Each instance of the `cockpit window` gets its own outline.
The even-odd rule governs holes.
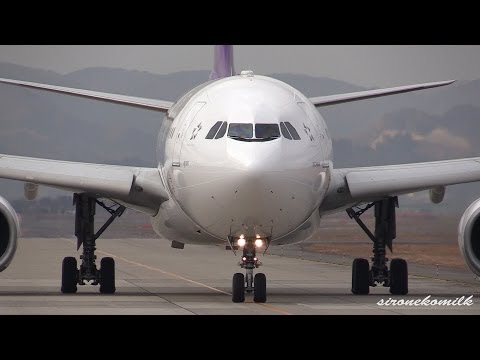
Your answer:
[[[278,138],[280,137],[280,133],[278,124],[255,124],[255,138],[258,139],[273,139]]]
[[[236,123],[232,123],[229,125],[228,136],[228,137],[236,139],[252,139],[253,137],[253,124]]]
[[[292,137],[286,127],[284,123],[282,121],[280,124],[281,131],[283,136],[284,137],[289,140],[292,140]]]
[[[290,122],[281,122],[280,125],[276,124],[263,124],[259,123],[254,126],[253,124],[239,123],[234,123],[228,124],[227,122],[217,121],[207,134],[206,139],[220,139],[224,137],[227,132],[228,127],[228,137],[238,141],[255,142],[262,142],[274,140],[279,138],[282,136],[289,140],[300,140],[300,137],[295,129]]]
[[[209,132],[206,137],[206,139],[219,139],[225,136],[226,131],[228,123],[219,121],[213,126]]]
[[[215,139],[219,139],[224,137],[226,133],[227,127],[227,122],[223,122],[223,123],[215,137]]]
[[[221,120],[215,123],[215,124],[211,129],[208,134],[207,133],[206,139],[213,139],[217,133],[219,129],[222,124]]]
[[[285,126],[286,126],[291,135],[294,140],[300,140],[300,137],[298,133],[291,123],[289,122],[285,122]]]

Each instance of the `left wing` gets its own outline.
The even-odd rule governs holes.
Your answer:
[[[160,100],[136,97],[123,95],[100,92],[73,88],[63,87],[52,85],[44,84],[15,80],[0,78],[0,83],[15,85],[30,88],[44,90],[64,94],[93,99],[108,102],[142,108],[166,112],[173,106],[174,102]]]
[[[161,203],[169,199],[168,194],[164,186],[158,168],[148,168],[108,165],[83,163],[4,155],[0,155],[0,178],[16,180],[43,185],[74,192],[87,192],[99,197],[109,198],[119,202],[126,206],[154,215],[158,210]]]
[[[334,209],[336,202],[339,208],[349,204],[374,201],[385,197],[406,194],[431,189],[436,187],[480,181],[480,158],[468,158],[464,159],[431,162],[384,166],[342,169],[336,169],[332,171],[332,177],[326,207]]]

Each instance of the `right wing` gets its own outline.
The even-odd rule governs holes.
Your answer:
[[[309,99],[316,107],[320,107],[339,104],[356,101],[370,99],[385,96],[410,92],[420,90],[444,86],[449,85],[455,82],[455,80],[449,80],[451,81],[446,81],[412,85],[391,88],[372,90],[362,91],[358,92],[335,95],[324,96],[311,98]]]
[[[38,89],[81,97],[93,99],[136,107],[166,112],[173,106],[174,102],[167,101],[144,98],[122,95],[86,90],[50,85],[30,82],[0,78],[0,83],[9,84],[24,87]]]
[[[340,209],[357,204],[375,201],[386,197],[406,194],[446,186],[480,181],[480,158],[467,158],[461,159],[431,162],[357,168],[337,169],[333,170],[326,202],[323,206],[325,211]]]
[[[69,162],[63,161],[5,155],[0,155],[0,178],[9,179],[48,186],[74,192],[85,192],[100,197],[109,198],[131,208],[153,215],[157,213],[161,203],[169,199],[158,168],[148,168]]]

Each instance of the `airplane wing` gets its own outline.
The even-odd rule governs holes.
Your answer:
[[[432,162],[385,166],[341,169],[333,169],[332,174],[332,180],[330,188],[330,197],[336,197],[335,201],[348,204],[374,201],[385,197],[406,194],[426,190],[440,186],[445,186],[480,181],[480,158],[468,158],[462,159]]]
[[[109,198],[131,208],[155,215],[161,203],[169,199],[168,194],[164,187],[158,168],[148,168],[108,165],[83,163],[4,155],[0,154],[0,178],[16,180],[47,186],[74,192],[86,192],[100,197]]]
[[[149,109],[163,112],[167,112],[173,106],[174,102],[144,98],[122,95],[86,90],[50,85],[36,83],[23,81],[0,78],[0,83],[9,84],[24,87],[44,90],[52,92],[65,94],[108,102],[136,107]]]
[[[383,89],[365,91],[335,95],[316,97],[308,99],[317,107],[335,105],[350,102],[375,98],[385,96],[415,91],[449,85],[455,82],[455,80],[446,81],[429,83],[405,86]]]

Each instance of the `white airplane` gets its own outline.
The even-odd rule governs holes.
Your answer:
[[[4,155],[0,155],[0,177],[25,182],[25,197],[35,199],[39,184],[73,192],[76,206],[75,234],[83,251],[79,268],[74,257],[63,259],[61,292],[76,293],[78,284],[100,285],[100,293],[115,293],[115,264],[112,258],[103,258],[98,270],[95,261],[96,240],[110,224],[128,208],[139,211],[151,217],[154,230],[164,238],[172,240],[172,248],[183,248],[185,244],[227,244],[233,251],[241,249],[240,265],[246,272],[233,275],[232,298],[233,302],[244,302],[246,292],[253,292],[255,302],[266,302],[266,275],[253,271],[261,265],[256,252],[265,252],[269,246],[296,243],[310,239],[318,230],[322,215],[346,210],[350,217],[357,221],[373,242],[372,263],[365,259],[354,259],[352,274],[352,293],[368,295],[370,286],[384,285],[393,294],[408,294],[408,264],[402,259],[387,260],[386,253],[396,236],[395,209],[398,205],[398,195],[429,190],[432,203],[442,202],[447,185],[480,181],[480,158],[388,166],[335,169],[332,162],[332,143],[326,124],[316,108],[447,85],[455,81],[447,81],[328,96],[309,98],[284,82],[247,71],[235,76],[232,46],[223,45],[215,47],[215,62],[211,80],[193,89],[176,102],[156,100],[5,79],[0,79],[4,83],[154,110],[165,115],[158,138],[158,167],[150,168],[81,163]],[[480,275],[480,200],[476,200],[464,214],[459,227],[459,244],[467,264],[475,274]],[[6,269],[15,254],[19,226],[15,211],[5,199],[0,199],[0,271]],[[110,220],[95,233],[94,225],[96,203],[112,213]],[[375,207],[375,229],[373,234],[359,218],[370,207]],[[103,204],[101,198],[113,200],[118,206],[114,209]]]

